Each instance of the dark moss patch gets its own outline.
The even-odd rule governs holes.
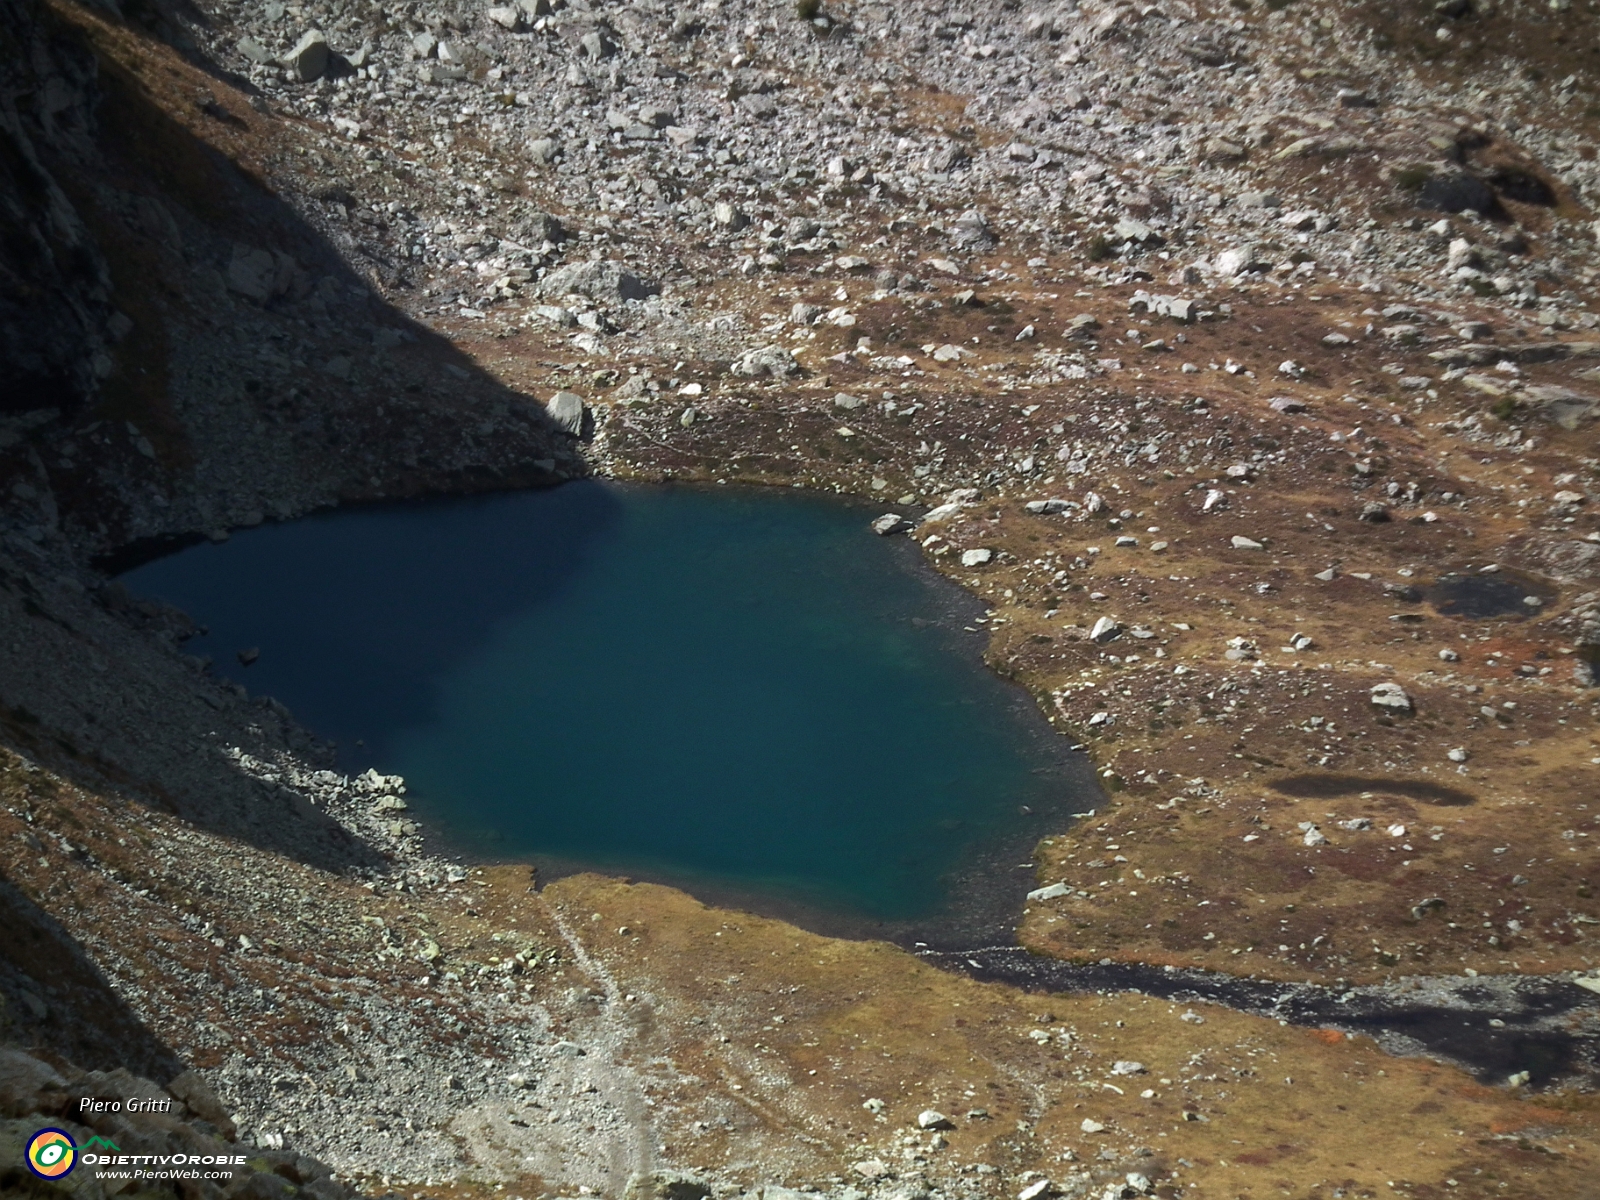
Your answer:
[[[1347,774],[1312,773],[1289,776],[1272,782],[1269,786],[1282,794],[1302,799],[1326,799],[1366,792],[1380,792],[1398,795],[1424,803],[1455,807],[1469,806],[1477,803],[1477,798],[1466,791],[1423,780],[1376,778]]]
[[[1442,576],[1423,592],[1426,598],[1439,614],[1478,619],[1509,616],[1525,617],[1546,607],[1555,597],[1552,589],[1535,578],[1516,572],[1501,572],[1489,575],[1471,575],[1449,574]],[[1540,602],[1531,606],[1525,601],[1531,597]]]

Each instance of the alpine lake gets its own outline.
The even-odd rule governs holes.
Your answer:
[[[1005,939],[1033,879],[1031,848],[1100,796],[1090,763],[1049,726],[1029,696],[983,664],[982,603],[931,570],[910,538],[876,536],[867,526],[876,508],[781,490],[624,485],[583,480],[547,490],[343,509],[243,531],[220,543],[200,543],[139,566],[120,578],[129,591],[175,604],[204,628],[186,649],[213,659],[213,671],[280,700],[306,728],[337,744],[341,770],[401,774],[431,848],[481,861],[530,861],[542,880],[585,869],[673,885],[708,901],[784,917],[821,932],[970,946]]]

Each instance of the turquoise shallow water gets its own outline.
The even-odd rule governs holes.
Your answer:
[[[980,635],[965,631],[976,604],[925,568],[908,540],[876,538],[865,526],[875,510],[783,492],[626,487],[587,482],[548,491],[338,512],[241,533],[225,544],[197,546],[130,571],[123,584],[186,609],[211,632],[190,646],[255,692],[271,692],[318,734],[339,740],[343,766],[403,773],[416,812],[458,847],[484,856],[531,857],[553,867],[587,866],[678,883],[699,894],[847,924],[917,927],[1019,895],[1033,876],[1017,869],[1034,841],[1093,793],[1092,776],[1020,692],[982,667]],[[259,646],[256,665],[240,667],[235,651]]]

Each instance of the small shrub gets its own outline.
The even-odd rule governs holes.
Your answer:
[[[798,19],[809,22],[821,14],[822,6],[822,0],[797,0],[795,9]]]
[[[1089,239],[1086,249],[1086,255],[1090,262],[1100,262],[1113,257],[1114,251],[1108,239],[1101,233],[1096,233]]]
[[[1502,421],[1509,421],[1517,407],[1515,398],[1508,396],[1497,401],[1490,410],[1493,415]]]
[[[1404,191],[1415,192],[1421,190],[1433,176],[1432,170],[1428,166],[1415,165],[1395,170],[1393,175],[1394,183]]]

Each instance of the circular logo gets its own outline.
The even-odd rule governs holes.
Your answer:
[[[48,1179],[60,1179],[69,1174],[76,1164],[76,1145],[71,1136],[63,1130],[48,1127],[37,1132],[29,1142],[26,1154],[29,1167],[38,1176]]]

